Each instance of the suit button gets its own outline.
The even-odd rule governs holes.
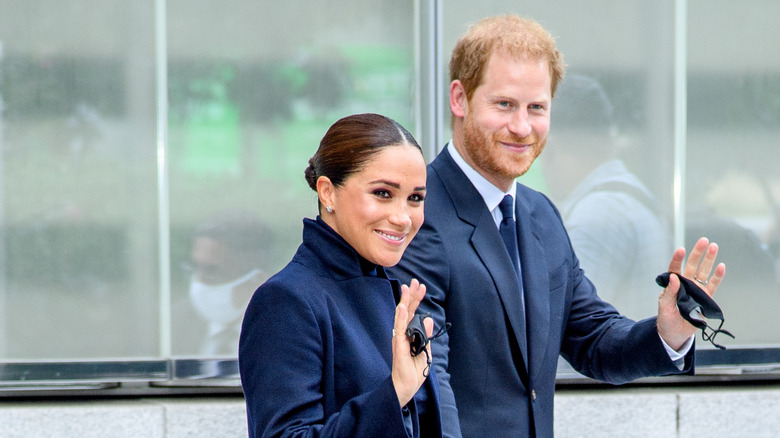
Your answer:
[[[534,401],[536,400],[536,394],[535,390],[532,389],[531,392],[531,400]]]

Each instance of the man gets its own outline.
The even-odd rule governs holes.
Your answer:
[[[450,105],[453,117],[453,139],[429,166],[424,224],[392,275],[406,282],[414,276],[427,286],[423,311],[430,312],[439,328],[448,320],[453,326],[433,344],[434,361],[441,388],[442,419],[446,435],[473,437],[548,437],[553,435],[553,401],[557,360],[560,354],[584,375],[617,384],[644,376],[692,372],[694,328],[681,318],[674,302],[681,282],[674,274],[659,298],[659,316],[636,323],[619,315],[611,305],[599,299],[592,284],[583,274],[556,209],[546,197],[514,182],[516,177],[525,173],[544,147],[547,138],[553,94],[564,73],[564,63],[550,35],[536,22],[514,16],[500,16],[483,20],[470,28],[455,46],[450,64]],[[675,251],[668,270],[701,280],[711,296],[726,273],[722,263],[713,270],[717,246],[702,238],[694,247],[683,272],[684,248]],[[499,228],[515,229],[518,243],[505,246]],[[515,215],[516,226],[505,220],[499,206],[506,195],[511,196],[507,216]],[[519,253],[514,263],[510,251]]]
[[[587,276],[596,287],[600,297],[614,306],[624,315],[633,319],[644,318],[657,312],[658,287],[651,281],[640,282],[636,279],[652,279],[665,264],[673,248],[671,227],[660,202],[638,177],[632,173],[621,158],[622,150],[610,100],[600,84],[589,76],[568,72],[555,93],[553,119],[555,128],[551,134],[549,144],[541,158],[549,194],[559,210],[573,247]],[[730,264],[730,277],[734,274]],[[724,242],[718,239],[721,249]]]
[[[173,313],[174,332],[173,347],[176,354],[216,356],[237,356],[240,327],[245,308],[253,292],[267,277],[261,270],[269,252],[270,234],[263,222],[253,213],[243,210],[225,210],[217,213],[198,226],[193,235],[190,256],[191,263],[185,266],[191,275],[187,299],[176,303]]]

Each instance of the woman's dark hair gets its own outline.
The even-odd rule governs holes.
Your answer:
[[[322,139],[318,149],[312,158],[304,172],[305,177],[310,187],[316,191],[317,180],[321,176],[327,176],[335,187],[340,187],[349,176],[360,171],[372,157],[386,147],[401,144],[409,144],[421,150],[420,146],[409,132],[397,122],[387,117],[378,114],[367,113],[351,115],[343,118],[334,123],[328,130]]]

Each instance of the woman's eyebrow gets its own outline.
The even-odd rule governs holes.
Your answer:
[[[370,184],[381,184],[388,185],[394,188],[399,189],[400,189],[400,184],[392,182],[385,180],[376,180],[369,183]],[[414,191],[426,191],[426,186],[419,186],[414,188]]]

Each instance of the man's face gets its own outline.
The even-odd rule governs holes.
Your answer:
[[[469,102],[458,80],[454,81],[450,88],[452,109],[454,116],[463,118],[462,125],[455,124],[453,134],[455,146],[464,159],[485,178],[502,190],[507,190],[515,179],[526,172],[545,146],[549,130],[551,102],[551,77],[547,61],[543,59],[537,60],[517,59],[504,52],[499,51],[490,56],[482,82],[475,90]]]
[[[225,244],[218,240],[210,237],[202,236],[195,237],[191,251],[191,260],[194,278],[204,283],[213,285],[225,283],[234,280],[247,272],[242,267],[245,263],[238,264],[243,261],[237,260],[235,254]]]
[[[191,251],[192,280],[209,286],[218,286],[233,282],[240,278],[246,276],[252,271],[256,273],[231,288],[232,301],[236,308],[244,308],[253,292],[262,282],[263,278],[259,270],[254,270],[251,266],[252,261],[247,259],[245,255],[230,249],[222,242],[214,238],[203,236],[197,236],[194,241]]]

